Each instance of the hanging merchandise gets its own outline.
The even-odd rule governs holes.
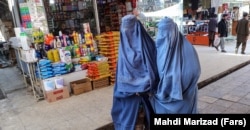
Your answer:
[[[37,44],[39,43],[39,35],[37,30],[35,30],[35,32],[34,30],[32,34],[33,40],[33,42]]]
[[[31,19],[29,8],[27,3],[20,3],[19,5],[21,17],[22,23],[22,27],[27,28],[32,28],[32,24]]]

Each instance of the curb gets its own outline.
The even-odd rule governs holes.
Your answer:
[[[245,62],[244,62],[229,69],[225,71],[211,77],[198,83],[198,89],[200,89],[204,87],[205,87],[211,83],[212,83],[230,74],[231,73],[236,71],[250,64],[250,60]],[[97,130],[114,130],[114,128],[113,123],[111,123],[106,125],[105,125],[96,129]]]
[[[250,60],[249,60],[245,62],[244,62],[229,69],[225,71],[211,77],[198,83],[198,89],[200,89],[204,87],[207,87],[205,86],[220,79],[237,70],[244,67],[245,66],[249,64],[250,64]]]

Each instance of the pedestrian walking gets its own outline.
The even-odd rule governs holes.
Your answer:
[[[153,39],[149,35],[144,28],[141,22],[137,19],[135,15],[127,15],[122,18],[122,22],[120,32],[120,41],[118,58],[116,74],[116,81],[114,87],[113,99],[113,103],[111,113],[114,124],[115,130],[135,130],[135,127],[142,124],[137,124],[138,115],[141,110],[140,107],[144,111],[146,120],[144,124],[146,128],[150,128],[150,116],[153,111],[151,105],[149,101],[149,95],[152,95],[154,90],[158,83],[159,79],[156,62],[156,55],[157,55],[155,43]]]
[[[212,47],[210,46],[214,47],[214,44],[213,44],[215,37],[217,26],[217,14],[213,14],[213,15],[210,19],[208,24],[209,34],[208,32],[209,42],[209,47]]]
[[[215,47],[217,51],[219,51],[218,46],[220,46],[221,50],[221,52],[225,53],[226,52],[225,47],[225,37],[229,36],[228,35],[228,24],[227,22],[228,14],[222,14],[222,18],[218,24],[218,35],[220,38],[220,43],[216,46]]]
[[[154,110],[156,114],[194,114],[198,113],[197,108],[197,96],[198,90],[197,83],[200,76],[201,71],[199,59],[197,53],[195,49],[192,45],[179,31],[177,24],[170,18],[166,17],[158,23],[158,33],[156,38],[157,58],[156,58],[159,77],[160,79],[159,83],[155,91],[156,93],[151,96],[151,103]]]
[[[236,28],[237,39],[235,52],[236,54],[238,53],[238,49],[241,44],[242,44],[241,49],[241,54],[245,54],[246,43],[248,38],[249,32],[249,28],[248,13],[244,12],[243,14],[243,18],[240,20],[239,20],[237,25]]]

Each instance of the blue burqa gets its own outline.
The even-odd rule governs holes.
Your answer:
[[[127,15],[122,18],[122,22],[120,30],[120,40],[118,60],[117,64],[116,81],[114,87],[113,100],[113,104],[111,112],[112,117],[114,125],[116,130],[134,130],[135,128],[139,107],[143,107],[146,113],[147,121],[149,121],[149,110],[147,106],[150,104],[147,94],[152,92],[153,88],[157,87],[157,84],[159,80],[157,71],[156,60],[156,49],[155,44],[151,37],[148,35],[143,26],[137,18],[133,15]],[[138,92],[141,96],[137,96]],[[148,122],[145,124],[149,124]]]
[[[156,38],[157,58],[157,66],[160,79],[156,92],[151,99],[151,103],[154,110],[156,114],[193,114],[197,113],[197,94],[198,90],[197,83],[200,76],[200,72],[201,70],[199,61],[197,53],[195,49],[185,37],[179,32],[177,24],[170,18],[166,17],[158,23],[158,33]]]

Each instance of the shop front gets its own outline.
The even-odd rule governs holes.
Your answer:
[[[209,20],[213,14],[217,14],[218,16],[218,23],[221,18],[222,14],[227,13],[229,17],[227,21],[228,21],[228,30],[229,34],[228,38],[231,39],[235,39],[236,34],[235,30],[237,23],[242,17],[243,12],[245,12],[249,13],[249,6],[250,2],[245,0],[236,0],[238,1],[232,0],[202,0],[198,1],[198,7],[194,9],[192,5],[193,4],[195,4],[194,0],[190,0],[192,1],[184,1],[183,28],[183,32],[186,36],[189,41],[193,44],[199,45],[203,45],[207,46],[209,45],[208,40],[208,24]]]
[[[158,0],[154,1],[148,0],[86,0],[21,0],[17,2],[20,19],[20,27],[15,28],[16,40],[19,42],[12,46],[15,48],[19,67],[21,68],[26,85],[32,89],[35,99],[39,100],[45,98],[50,102],[68,97],[65,93],[80,94],[85,92],[114,84],[116,75],[116,66],[118,53],[119,39],[120,41],[119,30],[122,17],[128,14],[132,14],[134,8],[136,8],[145,15],[145,19],[141,20],[150,35],[154,38],[157,32],[157,22],[164,17],[172,17],[182,30],[182,0],[174,0],[164,1]],[[174,10],[178,10],[177,13],[172,13]],[[57,95],[52,93],[61,93]]]

